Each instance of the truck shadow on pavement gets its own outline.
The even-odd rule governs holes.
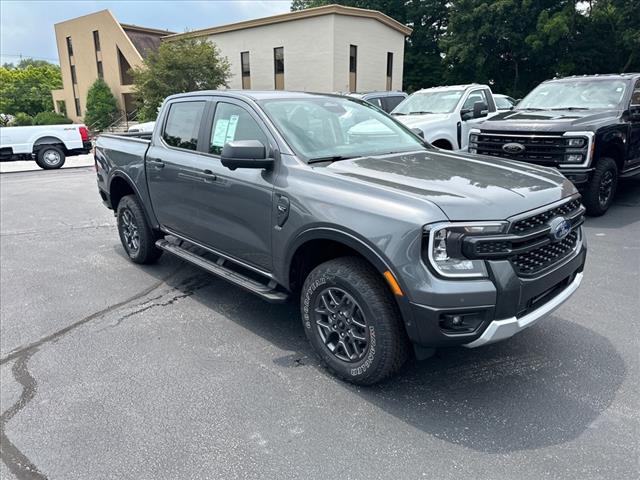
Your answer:
[[[420,362],[411,362],[394,378],[374,387],[356,387],[336,380],[326,371],[327,389],[346,389],[411,426],[439,439],[483,452],[504,453],[565,443],[577,437],[608,408],[626,375],[624,362],[609,340],[591,330],[558,316],[554,316],[507,341],[475,350],[460,348],[440,350],[433,358]],[[210,277],[210,284],[192,293],[191,297],[215,313],[220,314],[289,353],[273,360],[275,368],[312,368],[323,370],[306,339],[300,320],[298,306],[292,302],[282,305],[269,304],[214,277]],[[185,273],[193,276],[199,270],[187,265]],[[179,285],[179,278],[173,278],[169,284]]]

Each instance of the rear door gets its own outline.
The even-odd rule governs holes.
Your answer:
[[[146,155],[146,171],[149,190],[155,215],[163,227],[181,235],[197,240],[201,240],[198,225],[202,222],[198,198],[193,194],[194,186],[205,181],[201,165],[203,155],[198,149],[206,110],[211,107],[206,98],[186,98],[171,102],[160,127],[159,138],[155,137]]]

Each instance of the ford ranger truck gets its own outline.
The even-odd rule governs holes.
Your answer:
[[[303,330],[322,361],[339,377],[358,384],[373,384],[395,373],[412,353],[423,359],[440,347],[457,346],[478,347],[508,338],[539,321],[574,294],[583,277],[586,249],[582,228],[584,209],[574,185],[553,169],[511,161],[443,151],[432,146],[379,109],[363,101],[347,97],[276,91],[205,91],[171,96],[164,101],[153,132],[99,136],[96,147],[97,183],[103,202],[116,213],[120,240],[131,261],[143,264],[152,263],[165,251],[272,302],[299,301]]]
[[[554,79],[542,83],[530,93],[513,110],[497,114],[470,132],[468,152],[507,158],[557,168],[579,188],[589,215],[598,216],[604,214],[612,204],[617,187],[619,178],[640,175],[640,74],[629,74],[582,76]]]

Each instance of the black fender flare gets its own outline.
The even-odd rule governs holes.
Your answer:
[[[298,234],[286,249],[283,277],[286,285],[290,285],[289,274],[292,260],[299,247],[311,240],[331,240],[344,244],[357,252],[373,265],[382,276],[387,271],[391,272],[403,292],[407,292],[402,280],[395,272],[391,264],[382,253],[364,239],[353,232],[331,226],[315,226],[307,229]],[[392,294],[399,308],[409,334],[416,327],[412,317],[412,310],[410,306],[410,301],[405,293],[401,296]]]
[[[142,207],[142,209],[146,217],[147,221],[153,228],[157,228],[159,225],[152,212],[149,211],[143,196],[135,183],[127,173],[122,170],[114,170],[109,176],[107,187],[109,195],[109,201],[111,204],[111,187],[114,179],[118,178],[126,182],[131,188],[138,199]],[[114,207],[114,214],[118,213]]]

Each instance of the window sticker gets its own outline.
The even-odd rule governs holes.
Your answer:
[[[225,119],[219,119],[215,126],[213,137],[211,142],[212,146],[223,147],[227,136],[227,132],[229,124],[229,120]],[[235,126],[234,128],[234,134],[235,132]]]
[[[231,115],[231,116],[228,122],[228,128],[226,132],[226,134],[225,143],[234,140],[236,130],[238,122],[238,115]]]

